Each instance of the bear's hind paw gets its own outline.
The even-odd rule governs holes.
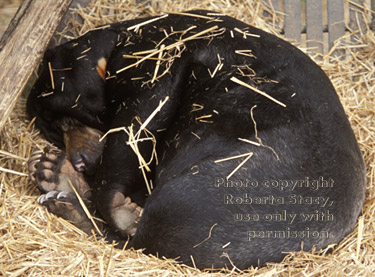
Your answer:
[[[38,203],[46,207],[48,211],[70,222],[77,227],[87,233],[90,234],[94,227],[92,223],[84,211],[79,202],[77,197],[73,193],[69,193],[64,191],[51,191],[46,194],[42,194],[38,199]]]

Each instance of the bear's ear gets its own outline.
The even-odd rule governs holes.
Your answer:
[[[50,61],[52,59],[53,55],[51,50],[47,49],[43,57],[40,62],[37,66],[35,70],[35,72],[38,77],[40,77],[47,67],[48,70],[48,61]]]
[[[45,53],[44,52],[43,63],[48,63],[48,61],[50,61],[53,57],[53,50],[51,49],[47,49]]]
[[[54,49],[47,49],[45,53],[44,54],[42,62],[40,64],[40,70],[44,70],[47,69],[48,71],[48,63],[49,63],[53,60],[55,55],[54,52],[55,52]]]

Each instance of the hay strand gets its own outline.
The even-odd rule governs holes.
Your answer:
[[[103,236],[102,232],[101,231],[98,227],[96,223],[88,209],[83,200],[70,180],[68,180],[68,182],[71,188],[75,194],[80,204],[86,215],[89,219],[93,225],[96,231],[102,236]]]
[[[229,178],[239,170],[252,156],[253,154],[253,152],[249,152],[249,153],[242,154],[234,156],[221,159],[217,160],[215,160],[215,163],[218,163],[227,161],[244,157],[246,157],[230,174],[226,176],[226,179],[229,180]]]
[[[231,81],[243,86],[250,89],[267,98],[280,105],[285,108],[286,108],[286,105],[276,99],[264,92],[244,82],[233,76],[233,77],[230,78]]]
[[[217,227],[217,223],[216,223],[212,225],[209,231],[209,233],[207,237],[207,238],[204,239],[204,240],[197,244],[192,247],[195,248],[199,246],[207,241],[211,238],[212,230],[213,230],[216,225]]]
[[[50,75],[52,90],[56,89],[55,88],[53,73],[52,69],[51,62],[48,62],[48,66]]]
[[[127,28],[128,31],[134,30],[137,33],[141,27],[145,26],[146,25],[157,21],[165,18],[168,17],[168,14],[164,14],[166,15],[163,15],[159,17],[154,18],[143,22],[132,26]]]
[[[200,37],[217,29],[218,29],[218,26],[214,26],[205,30],[190,36],[170,45],[166,46],[162,49],[156,49],[134,53],[136,55],[140,55],[148,53],[146,52],[151,52],[151,53],[136,62],[135,63],[125,67],[116,71],[116,75],[131,68],[137,66],[141,63],[150,58],[158,54],[162,51],[166,50],[166,51],[183,46],[183,44],[187,42],[195,39],[199,39]]]
[[[152,172],[148,165],[152,162],[153,158],[155,158],[157,162],[156,147],[156,140],[153,134],[146,129],[147,126],[152,120],[160,111],[169,99],[168,95],[164,100],[160,101],[158,106],[148,117],[141,125],[138,130],[136,134],[134,134],[133,129],[133,124],[128,127],[124,127],[114,128],[109,130],[101,137],[99,141],[101,141],[109,135],[109,134],[121,131],[123,131],[128,135],[128,139],[127,143],[131,148],[137,156],[140,164],[139,168],[141,169],[148,192],[148,194],[152,194],[152,189],[148,180],[146,173],[144,170],[145,168],[147,172]],[[153,143],[153,150],[152,155],[150,161],[146,163],[146,162],[139,150],[138,143],[145,140],[151,140]],[[144,138],[140,138],[142,132],[146,132],[146,135],[150,135],[151,137]]]

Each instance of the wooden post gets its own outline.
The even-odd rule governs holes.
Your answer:
[[[344,12],[345,14],[344,0],[329,0],[331,1],[327,1],[328,13],[327,11],[328,17],[328,23],[329,49],[333,46],[334,42],[345,34],[345,21]]]
[[[306,31],[307,47],[312,49],[314,51],[319,53],[323,53],[324,48],[323,33],[323,8],[322,1],[312,0],[306,0]]]
[[[67,10],[72,0],[24,0],[0,41],[0,130],[1,130],[32,73],[35,68],[40,61],[56,28]]]
[[[301,1],[299,0],[284,0],[284,11],[285,15],[284,24],[285,36],[294,40],[297,42],[301,42],[302,25],[301,22]]]

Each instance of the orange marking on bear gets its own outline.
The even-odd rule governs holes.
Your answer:
[[[104,80],[107,78],[105,78],[106,72],[106,67],[107,63],[105,58],[102,58],[98,60],[98,64],[96,68],[96,69],[98,72],[101,78]]]

